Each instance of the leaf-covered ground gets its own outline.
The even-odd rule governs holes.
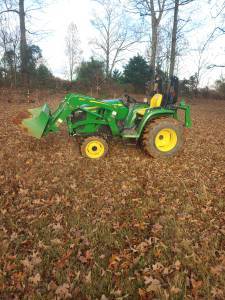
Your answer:
[[[178,157],[167,160],[152,159],[144,154],[140,149],[117,140],[110,141],[110,153],[105,159],[98,161],[88,160],[81,157],[78,146],[67,134],[65,128],[58,134],[52,134],[39,141],[23,135],[11,122],[12,117],[25,108],[38,106],[39,102],[31,104],[21,104],[9,103],[2,98],[0,117],[0,299],[143,299],[225,299],[225,101],[192,101],[193,128],[187,132],[186,144],[184,150]],[[60,97],[50,104],[55,106]]]

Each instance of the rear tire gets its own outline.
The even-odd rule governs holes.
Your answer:
[[[184,132],[183,125],[178,121],[174,119],[170,118],[161,117],[153,120],[150,123],[146,125],[142,138],[142,142],[144,150],[151,156],[156,158],[170,157],[175,156],[179,152],[182,147],[184,143]]]

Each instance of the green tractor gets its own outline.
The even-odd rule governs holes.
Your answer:
[[[57,132],[63,122],[66,122],[68,130],[70,136],[80,137],[81,147],[81,154],[85,157],[93,159],[98,159],[105,156],[108,151],[108,145],[107,140],[113,137],[120,137],[127,140],[139,141],[146,153],[153,157],[170,157],[175,155],[182,148],[184,141],[184,127],[191,128],[190,107],[182,100],[179,105],[173,104],[166,104],[162,105],[163,98],[162,94],[155,94],[148,103],[139,102],[127,95],[120,99],[106,100],[101,100],[91,97],[78,94],[67,94],[54,113],[51,113],[49,106],[46,104],[42,107],[28,110],[28,114],[24,113],[17,118],[17,124],[25,130],[27,134],[39,139],[40,138],[52,132]],[[180,121],[179,112],[184,110],[184,121]]]

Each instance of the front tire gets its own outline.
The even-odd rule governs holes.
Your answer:
[[[87,158],[94,159],[99,159],[105,156],[107,156],[106,155],[108,151],[108,145],[106,141],[102,138],[94,136],[93,136],[85,139],[81,145],[81,152],[82,156]]]
[[[159,157],[170,157],[174,156],[179,152],[183,145],[184,141],[184,132],[183,125],[178,121],[174,119],[170,118],[159,118],[153,120],[148,124],[146,126],[142,138],[142,143],[145,151],[151,156],[156,158]]]

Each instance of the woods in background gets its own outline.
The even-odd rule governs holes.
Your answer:
[[[220,66],[210,64],[205,55],[209,46],[219,34],[224,34],[223,23],[223,7],[218,8],[215,0],[210,1],[210,5],[217,13],[215,18],[222,21],[197,49],[192,49],[185,38],[187,28],[195,27],[191,20],[191,14],[196,0],[126,0],[122,1],[116,0],[94,0],[98,13],[94,12],[91,22],[96,34],[89,43],[93,51],[93,57],[87,61],[82,60],[81,38],[79,34],[79,29],[75,23],[69,24],[65,37],[65,54],[67,59],[65,69],[67,81],[56,79],[48,67],[37,42],[34,42],[27,24],[27,17],[32,18],[36,11],[40,9],[45,5],[47,1],[9,0],[0,0],[0,53],[1,57],[0,64],[0,84],[5,86],[14,87],[36,88],[47,87],[55,88],[60,80],[66,89],[73,88],[85,92],[93,91],[99,95],[106,91],[110,87],[119,91],[127,89],[137,93],[144,93],[145,82],[153,80],[156,74],[160,74],[166,82],[172,75],[179,75],[179,67],[180,57],[189,49],[195,53],[198,61],[196,65],[196,72],[188,79],[182,79],[180,89],[183,94],[196,96],[209,93],[209,88],[199,89],[199,85],[205,71],[215,67],[224,67],[222,63]],[[223,78],[215,79],[215,88],[217,92],[217,97],[223,97],[225,83]],[[136,49],[138,45],[144,45],[146,55],[139,55]],[[133,52],[133,56],[127,61],[127,54]]]
[[[45,64],[42,56],[42,52],[39,46],[32,43],[32,39],[27,37],[30,32],[27,26],[27,17],[32,17],[32,12],[40,9],[45,4],[41,0],[37,1],[18,0],[0,0],[0,23],[1,27],[0,34],[0,46],[2,54],[0,69],[0,82],[12,86],[10,87],[23,86],[27,87],[32,86],[42,86],[46,85],[46,80],[49,80],[53,78],[52,74]]]

